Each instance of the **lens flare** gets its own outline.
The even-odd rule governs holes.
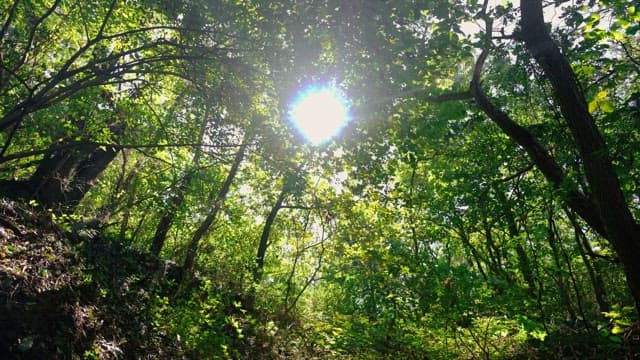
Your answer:
[[[302,93],[291,107],[290,114],[291,120],[303,136],[314,145],[318,145],[327,141],[337,134],[346,124],[349,120],[348,107],[346,102],[340,91],[332,87],[313,87]]]

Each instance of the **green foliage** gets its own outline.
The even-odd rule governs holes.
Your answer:
[[[633,307],[628,306],[622,307],[618,304],[614,304],[609,312],[602,312],[606,319],[609,319],[611,325],[613,326],[610,333],[614,335],[618,335],[624,332],[626,327],[628,327],[632,324],[633,312]],[[608,331],[603,329],[601,332],[604,336],[610,335]],[[612,341],[619,341],[619,337],[611,336]]]
[[[378,359],[382,358],[493,359],[633,357],[640,352],[637,324],[618,245],[578,211],[594,207],[595,191],[579,147],[545,70],[523,43],[518,2],[448,1],[235,1],[14,1],[0,3],[0,195],[20,201],[0,203],[0,298],[18,309],[0,319],[16,326],[2,335],[0,353],[24,359],[49,352],[60,358],[130,357],[251,359],[308,358]],[[640,143],[639,10],[627,1],[544,2],[552,37],[573,70],[585,107],[606,143],[607,159],[611,159],[624,200],[633,216],[639,216]],[[333,83],[350,98],[352,122],[330,143],[316,147],[304,144],[287,119],[289,102],[307,85]],[[491,102],[546,151],[561,173],[561,181],[550,180],[532,156],[537,155],[489,118],[468,83],[478,79]],[[196,265],[186,273],[180,266],[188,255],[190,241],[214,208],[218,212],[196,247]],[[221,192],[239,147],[247,149],[227,192]],[[34,313],[45,313],[52,326],[40,328]],[[263,259],[256,260],[263,233],[268,235]],[[58,207],[44,201],[52,193],[60,194]],[[476,68],[477,55],[486,50],[484,68]],[[268,227],[267,218],[280,197],[282,201]],[[587,203],[575,204],[576,194]]]

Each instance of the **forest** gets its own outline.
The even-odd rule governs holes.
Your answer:
[[[627,0],[3,0],[0,5],[0,359],[640,359],[640,4]],[[299,110],[313,96],[335,100]],[[344,119],[333,119],[334,106]]]

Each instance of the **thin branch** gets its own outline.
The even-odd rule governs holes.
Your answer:
[[[0,158],[1,160],[4,156],[4,155],[8,149],[16,133],[18,128],[20,125],[20,123],[16,123],[10,132],[1,151],[0,152]]]
[[[25,79],[24,79],[12,69],[11,69],[6,66],[1,62],[0,63],[0,68],[5,70],[6,71],[14,78],[24,87],[25,87],[30,94],[32,94],[34,90],[33,87],[29,86]],[[2,74],[2,71],[0,71],[0,74]],[[7,92],[9,91],[5,91],[5,93]]]
[[[311,207],[299,205],[283,205],[282,204],[281,209],[291,209],[304,210],[308,210],[312,209]]]
[[[151,26],[138,28],[125,31],[118,33],[107,35],[103,35],[102,38],[104,40],[112,40],[118,38],[127,37],[133,35],[160,30],[172,30],[178,32],[187,32],[207,34],[212,32],[205,30],[201,29],[181,27],[164,25],[158,25],[156,26]]]
[[[38,27],[53,13],[58,6],[62,0],[56,0],[52,6],[39,18],[35,22],[31,31],[23,53],[20,59],[17,63],[15,67],[13,68],[14,72],[24,65],[28,54],[33,44]]]
[[[631,61],[634,66],[635,71],[640,75],[640,61],[636,60],[632,55],[628,48],[627,47],[623,42],[619,42],[622,48],[629,60],[630,61]]]
[[[523,169],[507,177],[495,180],[494,183],[499,183],[508,182],[519,177],[533,169],[535,163],[531,163]]]
[[[0,156],[0,164],[24,158],[42,155],[48,152],[76,148],[89,145],[101,147],[109,147],[117,150],[130,149],[172,148],[185,147],[223,148],[236,148],[241,146],[243,144],[216,144],[194,143],[180,143],[158,144],[128,144],[106,143],[86,141],[80,141],[76,142],[72,142],[49,147],[45,149],[41,149],[21,152],[12,154],[5,156]]]
[[[508,35],[492,36],[491,39],[494,40],[517,40],[518,38],[517,34],[510,34],[512,35]]]
[[[448,93],[443,94],[434,96],[428,96],[426,99],[427,102],[432,103],[442,103],[450,101],[470,100],[474,99],[472,93],[468,89],[467,91]]]
[[[0,45],[4,44],[3,43],[4,37],[7,30],[13,20],[14,20],[17,7],[20,0],[15,0],[10,9],[8,13],[7,19],[5,21],[1,29],[0,30]]]
[[[290,305],[286,307],[285,312],[288,314],[295,306],[302,295],[311,284],[317,279],[317,275],[322,265],[324,254],[325,252],[324,241],[328,239],[331,235],[324,237],[324,225],[325,227],[324,221],[320,220],[322,221],[322,230],[321,239],[318,244],[322,247],[318,256],[318,261],[316,266],[313,272],[307,279],[301,290],[298,293],[296,297],[295,297]]]
[[[103,33],[108,21],[112,14],[117,2],[117,0],[112,0],[112,1],[100,27],[98,32],[96,36],[96,38],[102,38]]]
[[[170,55],[160,55],[119,65],[118,71],[113,72],[116,68],[112,67],[112,71],[96,72],[100,64],[115,62],[119,59],[138,52],[166,46],[184,50],[189,48],[176,43],[161,41],[146,44],[102,58],[69,71],[69,68],[79,56],[101,40],[98,38],[94,38],[73,54],[54,76],[37,84],[34,89],[40,86],[45,86],[28,99],[18,104],[10,111],[6,113],[0,121],[0,131],[4,131],[15,122],[20,122],[23,115],[48,107],[54,102],[59,102],[85,88],[101,85],[110,78],[130,72],[132,68],[141,65],[147,65],[159,62],[168,62],[172,60],[221,60],[215,57],[209,57],[205,54],[193,55],[176,54]],[[81,73],[90,71],[91,75],[86,76],[52,94],[48,93],[62,82],[68,80]]]

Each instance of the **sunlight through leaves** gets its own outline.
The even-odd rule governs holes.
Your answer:
[[[290,118],[296,127],[305,138],[314,145],[318,145],[327,141],[337,134],[346,124],[349,121],[348,108],[346,101],[339,91],[333,87],[312,87],[300,95],[291,107],[290,114]]]

